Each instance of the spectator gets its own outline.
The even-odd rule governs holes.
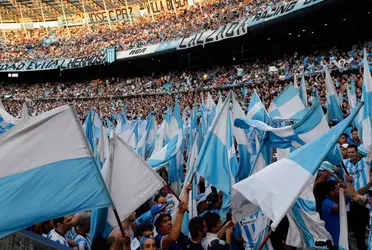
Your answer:
[[[362,143],[358,135],[358,130],[356,128],[352,128],[354,129],[351,129],[350,134],[351,134],[351,138],[348,138],[348,142],[346,142],[350,145],[355,145],[357,147],[361,145]]]
[[[154,234],[153,229],[153,225],[147,223],[143,223],[143,224],[137,226],[135,234],[135,238],[131,242],[131,250],[139,250],[140,248],[140,242],[143,237],[153,237]]]
[[[203,217],[207,225],[207,232],[206,236],[202,241],[202,246],[204,250],[230,249],[231,239],[232,241],[233,228],[233,224],[230,222],[228,222],[223,226],[219,215],[212,212],[207,212]],[[226,241],[220,240],[226,235]]]
[[[75,242],[78,250],[89,250],[91,249],[91,245],[90,240],[88,234],[90,230],[90,214],[88,213],[83,213],[79,215],[76,230],[76,235],[74,239]]]
[[[77,250],[76,246],[75,241],[66,238],[65,235],[67,231],[71,228],[71,221],[72,217],[73,216],[69,215],[67,216],[54,219],[53,220],[53,224],[56,228],[51,231],[50,231],[47,238],[60,244],[68,247],[72,247]]]
[[[189,225],[189,231],[192,239],[188,239],[185,244],[185,249],[190,250],[203,250],[203,248],[201,244],[202,240],[206,235],[207,231],[207,226],[205,221],[200,217],[195,217],[190,220]]]

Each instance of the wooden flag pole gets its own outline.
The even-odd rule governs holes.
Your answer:
[[[341,165],[343,169],[348,176],[350,176],[350,174],[347,169],[343,161],[341,161]]]
[[[258,249],[258,250],[262,250],[263,248],[264,247],[271,236],[273,232],[273,231],[271,228],[270,230],[259,246]]]
[[[121,222],[119,215],[116,209],[116,207],[112,207],[112,209],[114,213],[116,219],[118,223],[118,225],[119,227],[123,238],[125,239],[125,234],[124,229]]]

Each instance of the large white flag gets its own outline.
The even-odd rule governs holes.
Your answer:
[[[120,218],[122,220],[127,217],[141,205],[145,202],[156,192],[166,185],[165,181],[128,145],[114,132],[111,144],[110,155],[105,164],[102,170],[102,174]],[[109,224],[114,227],[117,223],[112,209],[109,209],[108,216],[108,220]]]

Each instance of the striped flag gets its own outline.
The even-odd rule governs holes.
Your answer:
[[[298,120],[302,118],[308,111],[305,107],[299,95],[298,89],[297,89],[291,84],[289,84],[280,95],[277,96],[272,102],[269,108],[269,115],[271,120]]]
[[[261,121],[265,123],[268,123],[270,118],[267,112],[256,91],[255,89],[253,93],[254,94],[252,94],[248,108],[247,119],[257,120]]]
[[[0,158],[2,163],[0,171],[0,197],[2,220],[0,224],[0,237],[4,236],[40,222],[79,212],[102,207],[112,206],[112,202],[89,146],[87,142],[74,106],[70,105],[60,107],[31,118],[26,122],[16,126],[2,135],[0,139]]]
[[[230,207],[230,202],[231,186],[234,180],[231,173],[230,158],[233,155],[228,151],[231,150],[233,140],[232,133],[228,131],[231,121],[229,117],[229,106],[228,104],[230,100],[231,92],[227,97],[222,107],[217,114],[205,137],[203,145],[199,153],[198,159],[196,164],[198,173],[208,182],[223,193],[223,203],[221,207],[220,214],[223,222]],[[231,125],[229,129],[233,129]]]
[[[116,47],[109,47],[111,48],[107,48],[106,51],[106,61],[109,65],[110,64],[116,61]]]
[[[329,71],[327,67],[326,68],[326,86],[327,106],[327,118],[328,122],[330,122],[335,119],[339,121],[343,120],[343,116],[342,112],[338,98],[338,96]]]
[[[352,114],[320,137],[294,151],[284,158],[271,164],[265,168],[244,180],[232,186],[234,191],[232,195],[231,202],[232,211],[235,221],[239,221],[243,218],[252,215],[259,209],[269,218],[273,221],[271,227],[275,230],[280,222],[287,213],[297,199],[308,185],[308,184],[328,153],[334,146],[341,135],[349,125],[356,115],[357,111]]]
[[[371,122],[372,118],[372,79],[371,74],[368,63],[366,50],[364,50],[363,76],[362,95],[362,101],[364,101],[364,105],[361,112],[361,128],[362,132],[361,133],[363,140],[363,144],[369,154],[372,152],[372,126]]]
[[[235,126],[247,129],[251,126],[262,131],[269,132],[268,136],[271,146],[277,148],[286,148],[293,147],[298,148],[312,141],[320,135],[322,135],[328,131],[329,127],[324,115],[318,99],[316,97],[313,104],[307,114],[299,121],[292,125],[283,127],[275,128],[259,121],[240,119],[235,120]],[[336,145],[327,158],[334,164],[337,165],[341,162],[342,158],[338,145]]]

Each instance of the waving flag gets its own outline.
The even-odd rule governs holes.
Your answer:
[[[340,224],[340,235],[338,245],[340,250],[349,250],[348,233],[347,211],[347,207],[345,201],[345,195],[344,190],[340,188],[339,191],[339,202]]]
[[[113,150],[110,151],[110,156],[106,162],[102,170],[102,175],[117,210],[120,219],[123,220],[127,217],[166,184],[162,178],[153,170],[149,167],[143,159],[114,132],[112,140],[112,146]],[[109,209],[99,209],[93,211],[91,221],[92,229],[91,231],[92,241],[98,237],[106,236],[103,230],[107,221],[111,227],[115,227],[117,224],[114,213],[111,208]]]
[[[307,85],[305,80],[305,76],[303,72],[301,75],[301,79],[300,88],[299,90],[301,99],[305,107],[308,107],[307,96]]]
[[[328,122],[330,122],[335,119],[339,121],[343,120],[343,116],[342,112],[338,98],[336,90],[334,85],[329,71],[327,67],[326,69],[326,86],[327,106],[327,118]]]
[[[298,120],[302,118],[307,112],[307,110],[304,105],[299,95],[298,89],[297,89],[291,84],[289,84],[282,93],[277,96],[272,102],[269,108],[269,115],[271,120]]]
[[[257,93],[255,89],[251,97],[248,109],[247,118],[248,119],[257,120],[261,121],[265,123],[268,123],[270,118],[269,117],[266,110]]]
[[[352,79],[351,81],[351,85],[350,89],[347,83],[346,86],[347,96],[348,100],[350,114],[357,106],[357,100],[356,96],[354,79]],[[360,112],[356,117],[353,122],[353,127],[359,128],[359,118],[362,112]]]
[[[223,103],[222,96],[221,92],[219,92],[219,97],[217,105],[216,112],[218,112],[218,110],[222,107]]]
[[[308,113],[299,121],[292,125],[283,127],[275,128],[259,121],[240,119],[235,120],[235,126],[247,129],[251,126],[262,131],[269,132],[269,138],[271,146],[277,148],[286,148],[293,147],[298,148],[310,142],[319,136],[325,133],[330,129],[324,115],[318,99],[316,97],[312,106]],[[342,159],[342,157],[338,146],[336,145],[327,158],[335,165],[338,165]]]
[[[239,156],[239,167],[237,172],[235,181],[239,181],[245,179],[249,174],[251,166],[250,163],[252,148],[251,150],[250,144],[246,130],[240,128],[234,127],[233,128],[233,133],[238,145],[237,145]],[[246,117],[243,110],[236,99],[235,95],[233,93],[233,100],[232,117],[233,121],[236,119],[241,118],[245,119],[244,118]]]
[[[109,156],[109,142],[107,134],[109,134],[108,133],[105,127],[102,126],[101,129],[101,133],[98,145],[98,153],[100,161],[102,164],[102,166],[105,162],[105,161]]]
[[[323,241],[327,239],[332,240],[332,236],[330,234],[325,228],[325,223],[321,220],[319,215],[316,210],[316,203],[315,198],[313,192],[314,183],[317,175],[314,175],[310,182],[300,196],[296,201],[287,214],[287,217],[289,221],[289,227],[287,235],[286,244],[298,248],[316,248],[316,241]]]
[[[156,121],[154,117],[153,116],[152,111],[150,111],[145,131],[137,145],[137,152],[143,159],[147,159],[151,155],[154,148],[156,129]]]
[[[182,136],[176,135],[178,136],[173,137],[160,151],[152,155],[147,161],[147,162],[150,166],[156,170],[173,160],[179,151],[182,143]]]
[[[224,103],[221,109],[217,114],[206,136],[202,147],[199,153],[199,156],[196,164],[198,173],[207,181],[223,193],[223,203],[220,212],[222,219],[224,219],[230,206],[230,201],[231,187],[233,178],[231,174],[231,169],[229,159],[229,151],[231,148],[230,142],[233,142],[232,134],[228,130],[229,126],[228,123],[232,122],[229,118],[229,107],[230,93]]]
[[[112,202],[106,188],[89,146],[86,140],[74,107],[70,105],[54,109],[32,118],[26,122],[18,125],[0,136],[0,157],[2,164],[0,172],[0,192],[1,212],[3,216],[0,226],[0,237],[4,236],[37,223],[66,215],[101,207],[112,206]]]
[[[138,133],[139,127],[139,122],[136,122],[136,123],[127,141],[125,142],[129,145],[134,149],[136,149],[138,143],[138,139],[139,135],[138,137],[139,131]]]
[[[27,104],[25,101],[22,106],[21,117],[21,122],[23,123],[30,119],[29,111],[27,105]]]
[[[260,171],[233,186],[234,191],[232,196],[231,205],[235,221],[239,221],[243,218],[252,215],[260,208],[265,215],[273,221],[271,227],[275,230],[280,222],[307,186],[315,173],[329,152],[334,146],[340,136],[345,130],[358,112],[354,112],[340,123],[317,139],[292,152],[286,157],[278,161],[273,163]]]
[[[364,101],[364,105],[362,109],[361,122],[363,144],[369,154],[372,150],[372,134],[371,130],[372,130],[371,126],[372,126],[371,122],[372,118],[372,78],[367,59],[367,54],[365,49],[364,54],[364,67],[363,74],[362,97],[362,101]]]

